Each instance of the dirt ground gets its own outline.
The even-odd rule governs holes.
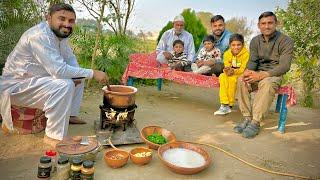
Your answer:
[[[164,86],[162,91],[157,91],[155,87],[138,87],[139,91],[137,95],[136,103],[138,107],[135,114],[138,129],[151,125],[158,125],[174,132],[178,140],[187,141],[197,141],[217,145],[256,165],[276,171],[289,172],[306,176],[320,177],[320,110],[297,107],[291,107],[289,111],[285,134],[278,134],[277,125],[278,114],[273,113],[274,107],[270,108],[270,112],[265,120],[260,134],[255,139],[245,139],[232,131],[233,126],[240,121],[241,116],[236,106],[232,113],[226,116],[213,116],[213,112],[219,107],[218,90],[209,89],[169,83]],[[127,165],[119,169],[112,169],[107,166],[103,159],[104,150],[98,154],[95,164],[95,179],[179,179],[217,179],[221,180],[261,179],[295,179],[266,173],[250,167],[216,150],[203,146],[212,154],[213,162],[205,171],[195,175],[179,175],[168,170],[160,161],[155,151],[151,163],[144,166],[138,166],[129,161]],[[43,132],[35,135],[9,136],[0,135],[0,169],[1,179],[36,179],[37,165],[39,158],[47,148],[42,142]],[[99,119],[99,110],[98,105],[102,103],[102,94],[98,91],[86,91],[81,111],[81,118],[87,121],[87,125],[69,125],[69,135],[94,135],[93,121]],[[140,146],[144,146],[144,144],[130,145],[119,147],[127,150]]]

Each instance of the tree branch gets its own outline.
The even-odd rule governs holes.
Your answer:
[[[80,1],[82,0],[78,0],[78,2],[85,6],[91,16],[97,20],[99,19],[97,18],[101,15],[98,15],[100,14],[96,12],[93,8],[88,6],[87,3],[86,1],[85,3],[85,0]],[[96,15],[95,17],[94,13],[95,15],[96,13]],[[97,17],[96,17],[97,15],[98,17]]]

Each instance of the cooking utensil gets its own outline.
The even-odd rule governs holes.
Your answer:
[[[133,163],[139,165],[143,165],[147,164],[151,161],[152,157],[152,150],[148,148],[142,147],[138,147],[133,149],[130,151],[130,158]],[[140,153],[150,153],[150,155],[141,156],[137,156],[135,155]]]
[[[158,156],[163,164],[172,171],[176,173],[183,174],[194,174],[199,172],[207,168],[211,164],[212,160],[209,152],[207,151],[203,148],[197,145],[185,142],[179,141],[175,141],[177,142],[173,142],[165,144],[159,147],[158,152]],[[173,164],[164,158],[164,152],[171,149],[175,149],[173,148],[181,148],[191,150],[197,153],[198,153],[204,158],[205,162],[203,165],[196,167],[184,167]]]
[[[80,143],[82,145],[89,145],[89,141],[88,136],[83,136]]]
[[[126,108],[135,104],[135,95],[137,91],[137,88],[129,86],[119,85],[110,85],[111,90],[111,92],[107,86],[105,86],[101,89],[104,91],[104,102],[106,101],[107,103],[116,108]]]
[[[160,145],[152,142],[147,139],[149,135],[156,134],[162,135],[166,140],[167,142],[168,143],[176,141],[176,136],[170,131],[161,127],[157,126],[147,126],[140,130],[140,135],[142,139],[149,147],[150,148],[156,150],[160,147]]]
[[[109,83],[106,83],[107,89],[108,91],[112,91],[110,86]]]
[[[111,167],[114,168],[119,168],[125,165],[127,162],[129,158],[129,153],[123,150],[117,148],[112,144],[111,139],[110,137],[108,141],[112,148],[111,150],[106,151],[104,158],[106,163]]]
[[[56,144],[56,147],[62,146],[73,145],[77,145],[79,143],[59,143],[61,144]]]
[[[93,135],[89,136],[76,136],[72,137],[72,141],[74,142],[70,143],[60,143],[55,146],[61,146],[72,145],[76,145],[78,144],[88,146],[90,144],[89,141],[89,137],[96,137],[96,135]],[[78,140],[79,139],[81,140]]]

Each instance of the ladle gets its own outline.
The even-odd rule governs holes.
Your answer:
[[[109,83],[106,83],[107,89],[109,91],[111,91],[111,87],[110,87]]]
[[[114,146],[111,141],[111,138],[108,138],[109,145],[114,149],[116,150],[125,151],[123,150],[122,150]]]

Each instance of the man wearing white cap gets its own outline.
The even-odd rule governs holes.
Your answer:
[[[173,23],[173,28],[164,32],[158,44],[156,49],[157,55],[157,60],[161,63],[167,63],[168,60],[172,58],[172,54],[170,52],[174,51],[173,50],[173,43],[174,41],[179,39],[183,41],[184,43],[184,53],[188,55],[187,56],[188,61],[192,62],[194,58],[195,54],[195,50],[193,38],[192,34],[191,34],[185,30],[184,29],[184,19],[182,15],[178,15],[174,18]]]

